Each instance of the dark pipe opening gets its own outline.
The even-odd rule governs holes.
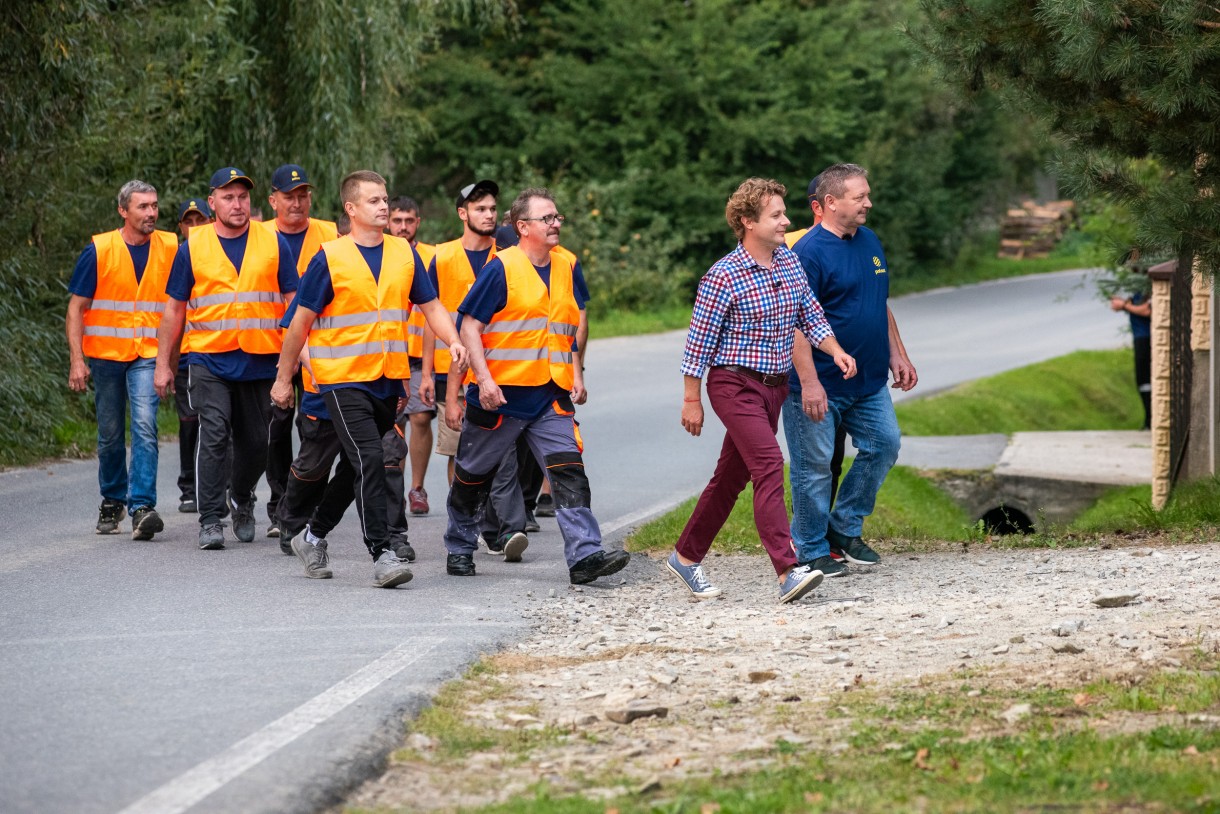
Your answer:
[[[981,520],[990,534],[1028,534],[1034,531],[1033,523],[1027,515],[1018,509],[1001,505],[989,510],[982,516]]]

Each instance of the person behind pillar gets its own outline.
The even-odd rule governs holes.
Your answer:
[[[782,244],[786,225],[783,185],[770,179],[750,178],[741,183],[726,203],[725,217],[739,242],[735,249],[711,267],[699,283],[681,367],[685,381],[681,423],[692,436],[700,436],[704,422],[701,385],[706,372],[708,399],[727,430],[715,470],[665,565],[697,599],[712,598],[722,593],[703,572],[702,563],[747,482],[753,482],[755,526],[779,581],[779,603],[795,602],[822,582],[822,572],[798,564],[792,547],[783,487],[783,457],[775,437],[780,410],[787,391],[787,373],[791,365],[794,329],[810,339],[847,378],[855,374],[855,361],[840,347],[793,253]]]
[[[1127,297],[1116,295],[1111,298],[1110,305],[1113,311],[1128,313],[1133,342],[1135,381],[1144,409],[1143,430],[1151,430],[1151,304],[1146,291],[1138,291]]]
[[[496,467],[523,433],[538,462],[547,468],[556,497],[558,522],[571,584],[584,584],[620,571],[631,559],[625,551],[604,551],[599,526],[590,508],[591,495],[572,403],[584,396],[583,376],[571,353],[579,323],[579,307],[574,291],[572,263],[551,251],[558,244],[563,218],[547,189],[524,189],[512,204],[509,215],[520,237],[519,244],[500,253],[487,263],[459,307],[461,335],[475,380],[466,391],[466,408],[448,501],[447,574],[458,576],[475,576],[474,560],[479,514],[487,500]]]
[[[286,164],[276,169],[272,175],[269,202],[275,217],[268,224],[281,234],[293,254],[298,275],[303,275],[309,262],[322,244],[338,237],[336,225],[332,222],[311,217],[313,187],[302,167],[294,164]],[[294,412],[290,409],[273,411],[269,434],[266,475],[270,496],[266,507],[269,525],[266,533],[268,537],[279,537],[280,531],[276,510],[284,491],[293,457],[292,433]],[[300,385],[299,376],[295,384]]]
[[[456,322],[459,305],[486,264],[496,256],[497,201],[500,187],[493,181],[484,179],[463,187],[456,198],[455,208],[463,226],[463,232],[460,238],[437,245],[429,273],[442,304]],[[444,420],[438,422],[436,453],[448,457],[448,480],[452,482],[464,401],[460,396],[461,374],[449,380],[450,358],[448,349],[425,330],[423,345],[424,358],[431,358],[435,375],[435,390],[438,409]]]
[[[451,344],[457,343],[457,331],[437,299],[417,253],[406,240],[383,234],[390,214],[384,178],[373,171],[355,171],[343,179],[340,196],[353,228],[349,235],[324,244],[301,280],[301,290],[284,340],[278,374],[270,396],[278,406],[287,407],[293,400],[292,374],[303,347],[308,344],[310,368],[338,434],[343,450],[356,474],[356,503],[364,541],[374,561],[374,585],[389,589],[409,581],[413,573],[391,548],[387,520],[382,438],[393,426],[398,401],[407,395],[403,384],[410,374],[407,352],[407,318],[412,305],[422,310],[431,329]],[[304,535],[293,538],[293,549],[304,563],[307,574],[328,568],[328,558],[324,542],[315,543]],[[459,365],[465,358],[464,351],[454,354]]]
[[[175,378],[174,400],[179,423],[179,460],[180,470],[177,482],[180,493],[178,511],[184,513],[197,513],[197,505],[195,483],[195,456],[198,439],[198,415],[190,404],[188,392],[188,354],[181,354]],[[180,206],[178,212],[178,227],[184,241],[188,236],[191,228],[211,223],[212,214],[203,198],[190,198]]]
[[[861,540],[864,518],[872,513],[877,493],[898,456],[900,435],[887,383],[892,371],[895,388],[909,390],[917,384],[917,374],[905,352],[887,304],[889,285],[888,266],[880,240],[864,224],[872,205],[866,169],[854,164],[835,164],[821,173],[816,193],[825,218],[796,244],[795,252],[832,328],[844,348],[857,360],[858,376],[848,380],[797,335],[795,342],[790,391],[782,413],[789,452],[793,505],[792,536],[800,561],[835,577],[845,572],[847,565],[830,557],[834,552],[853,565],[869,566],[879,562],[879,555]],[[830,462],[834,453],[835,433],[841,426],[851,435],[857,454],[831,508]]]
[[[204,550],[224,549],[223,519],[227,500],[233,512],[233,534],[241,543],[254,541],[254,490],[266,466],[268,431],[272,409],[269,393],[282,343],[279,322],[299,285],[294,255],[282,236],[268,226],[250,221],[250,193],[255,185],[242,170],[228,166],[212,175],[208,203],[215,216],[214,223],[191,228],[187,241],[178,249],[166,288],[168,299],[158,333],[156,387],[162,398],[173,392],[179,342],[188,354],[188,393],[199,418],[199,439],[196,457],[196,488],[200,522],[199,547]]]
[[[92,377],[98,430],[98,479],[102,499],[96,529],[98,534],[117,534],[125,511],[132,519],[132,539],[149,540],[165,526],[156,509],[156,486],[158,459],[157,394],[152,380],[157,350],[156,325],[165,302],[165,284],[177,245],[174,234],[156,229],[159,207],[156,188],[138,179],[124,183],[117,196],[117,212],[124,223],[116,230],[95,235],[79,256],[69,286],[66,331],[70,359],[69,386],[72,391],[85,392]],[[129,416],[132,436],[130,470],[127,465],[126,426]]]
[[[412,515],[425,515],[431,510],[424,484],[433,442],[432,420],[436,417],[435,397],[431,357],[425,363],[422,357],[423,336],[426,322],[421,311],[413,308],[408,321],[408,352],[411,370],[407,399],[400,409],[393,428],[383,439],[387,484],[389,492],[390,534],[396,550],[411,552],[410,560],[415,558],[408,540],[407,507]],[[418,203],[408,196],[396,196],[390,200],[389,234],[407,240],[420,256],[423,270],[428,268],[436,247],[417,241],[418,230],[422,221]],[[412,487],[407,491],[404,467],[409,456]],[[408,423],[410,427],[409,444],[406,435]]]

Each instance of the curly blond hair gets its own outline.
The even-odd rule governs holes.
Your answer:
[[[725,212],[726,220],[739,241],[743,239],[745,231],[744,218],[757,220],[760,216],[763,205],[771,196],[779,196],[782,200],[786,193],[786,186],[774,180],[752,177],[743,181],[728,200]]]

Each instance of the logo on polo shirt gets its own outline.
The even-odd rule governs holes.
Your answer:
[[[875,274],[878,275],[887,273],[886,269],[882,267],[882,263],[881,259],[877,255],[872,258],[875,268]]]

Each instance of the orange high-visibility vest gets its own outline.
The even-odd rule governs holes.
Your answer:
[[[278,354],[283,343],[279,323],[286,311],[278,280],[279,252],[279,236],[273,229],[259,222],[250,222],[245,253],[240,271],[235,269],[222,248],[213,223],[191,228],[187,241],[195,282],[187,304],[185,349],[190,352],[217,353],[240,349],[250,354]]]
[[[300,254],[297,258],[296,267],[299,276],[303,276],[310,262],[322,244],[338,238],[337,227],[333,222],[309,218]],[[274,230],[279,231],[278,221],[273,220],[269,223]]]
[[[177,240],[171,232],[156,231],[151,234],[147,264],[138,285],[130,252],[119,229],[92,237],[97,259],[97,284],[92,301],[84,313],[82,348],[84,355],[91,358],[128,362],[140,358],[154,358],[157,353],[156,334],[167,297],[165,291],[170,269],[177,249]]]
[[[435,251],[435,259],[437,275],[438,298],[456,323],[458,316],[457,309],[474,283],[475,273],[460,239],[437,245]],[[434,356],[434,369],[436,374],[447,374],[451,364],[451,357],[447,345],[437,337]],[[487,258],[487,263],[498,254],[493,243]]]
[[[426,321],[422,312],[417,308],[413,306],[408,321],[408,354],[417,359],[422,357],[423,343],[423,334]],[[422,261],[422,267],[418,273],[425,273],[436,252],[436,247],[430,244],[416,243],[415,248]]]
[[[410,293],[415,271],[410,243],[404,239],[386,235],[384,239],[382,266],[378,279],[374,280],[369,266],[349,235],[323,245],[335,296],[314,322],[308,340],[312,370],[318,385],[328,385],[374,381],[383,377],[406,380],[411,376],[407,351],[407,323]]]
[[[501,251],[498,256],[504,267],[508,294],[506,306],[494,315],[481,336],[488,368],[498,385],[537,386],[553,381],[565,390],[573,387],[573,346],[579,322],[579,311],[573,289],[573,265],[561,253],[552,253],[549,291],[528,257],[518,246]]]
[[[806,228],[807,229],[801,229],[794,232],[789,232],[785,233],[785,242],[788,248],[794,247],[797,241],[806,234],[810,230]]]

